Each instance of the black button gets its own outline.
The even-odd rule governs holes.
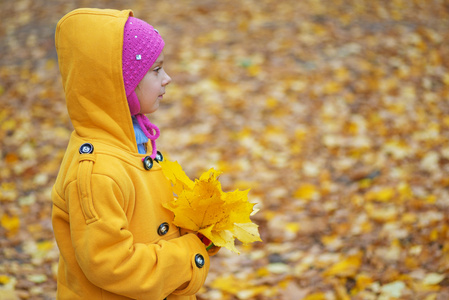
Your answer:
[[[93,152],[94,148],[92,144],[88,143],[84,143],[84,145],[83,143],[79,149],[79,153],[82,154],[91,154]]]
[[[147,170],[150,170],[153,166],[153,161],[151,157],[150,156],[146,156],[143,161],[144,168]]]
[[[157,151],[157,153],[155,159],[158,163],[159,162],[163,161],[163,156],[160,151]]]
[[[198,268],[202,268],[204,266],[205,262],[204,257],[200,254],[196,254],[195,259],[195,263]]]
[[[158,229],[158,234],[161,236],[166,235],[169,230],[169,224],[165,222],[161,224]]]

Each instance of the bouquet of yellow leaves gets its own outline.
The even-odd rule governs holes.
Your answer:
[[[257,225],[251,222],[250,217],[253,213],[253,203],[248,202],[248,190],[245,191],[223,192],[218,177],[222,172],[211,169],[200,176],[200,178],[193,181],[188,177],[177,162],[172,162],[165,160],[160,162],[164,174],[170,181],[173,187],[173,191],[176,196],[172,201],[163,206],[174,213],[174,224],[179,227],[191,230],[200,233],[210,240],[216,246],[221,247],[225,247],[234,252],[239,253],[234,243],[235,237],[244,243],[251,243],[257,241],[261,241]]]

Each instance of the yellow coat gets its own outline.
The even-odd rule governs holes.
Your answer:
[[[178,228],[174,225],[172,213],[162,207],[162,203],[174,199],[170,185],[156,161],[150,170],[145,169],[142,160],[145,156],[138,154],[131,118],[126,98],[122,75],[121,60],[124,25],[128,17],[134,14],[129,10],[122,11],[91,9],[78,9],[66,15],[59,21],[56,31],[56,47],[69,115],[75,129],[72,135],[52,192],[53,209],[52,218],[55,236],[60,252],[57,299],[135,299],[154,300],[196,299],[195,294],[204,283],[209,267],[209,258],[204,245],[194,234],[180,236]],[[80,153],[80,146],[89,142],[93,147],[92,153]]]

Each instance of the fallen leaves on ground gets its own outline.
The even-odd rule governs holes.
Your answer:
[[[408,299],[449,300],[449,45],[449,4],[446,0],[430,1],[419,0],[369,1],[350,0],[220,1],[105,1],[1,1],[0,63],[0,299],[54,299],[58,252],[52,236],[50,192],[72,128],[66,111],[54,47],[54,31],[57,20],[73,8],[84,6],[132,8],[137,16],[155,25],[166,41],[164,64],[172,79],[160,109],[149,118],[162,129],[157,145],[167,158],[179,161],[191,178],[197,178],[202,171],[213,167],[224,172],[220,179],[224,190],[251,188],[251,196],[260,211],[254,217],[264,242],[235,246],[242,254],[238,255],[224,249],[213,257],[209,277],[197,298],[204,299],[333,299]]]

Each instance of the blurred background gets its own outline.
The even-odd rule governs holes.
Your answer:
[[[133,9],[135,15],[156,27],[165,39],[166,70],[173,78],[160,109],[148,117],[162,129],[157,147],[170,159],[177,160],[192,179],[212,167],[224,171],[220,179],[224,190],[250,189],[250,199],[260,210],[252,219],[259,225],[263,242],[239,246],[240,256],[224,249],[213,259],[209,275],[198,299],[285,299],[328,300],[413,299],[436,300],[449,299],[449,43],[449,0],[252,0],[140,1],[0,0],[0,299],[54,299],[58,251],[52,235],[50,192],[72,129],[66,109],[54,44],[54,32],[57,21],[72,9],[83,7]]]

